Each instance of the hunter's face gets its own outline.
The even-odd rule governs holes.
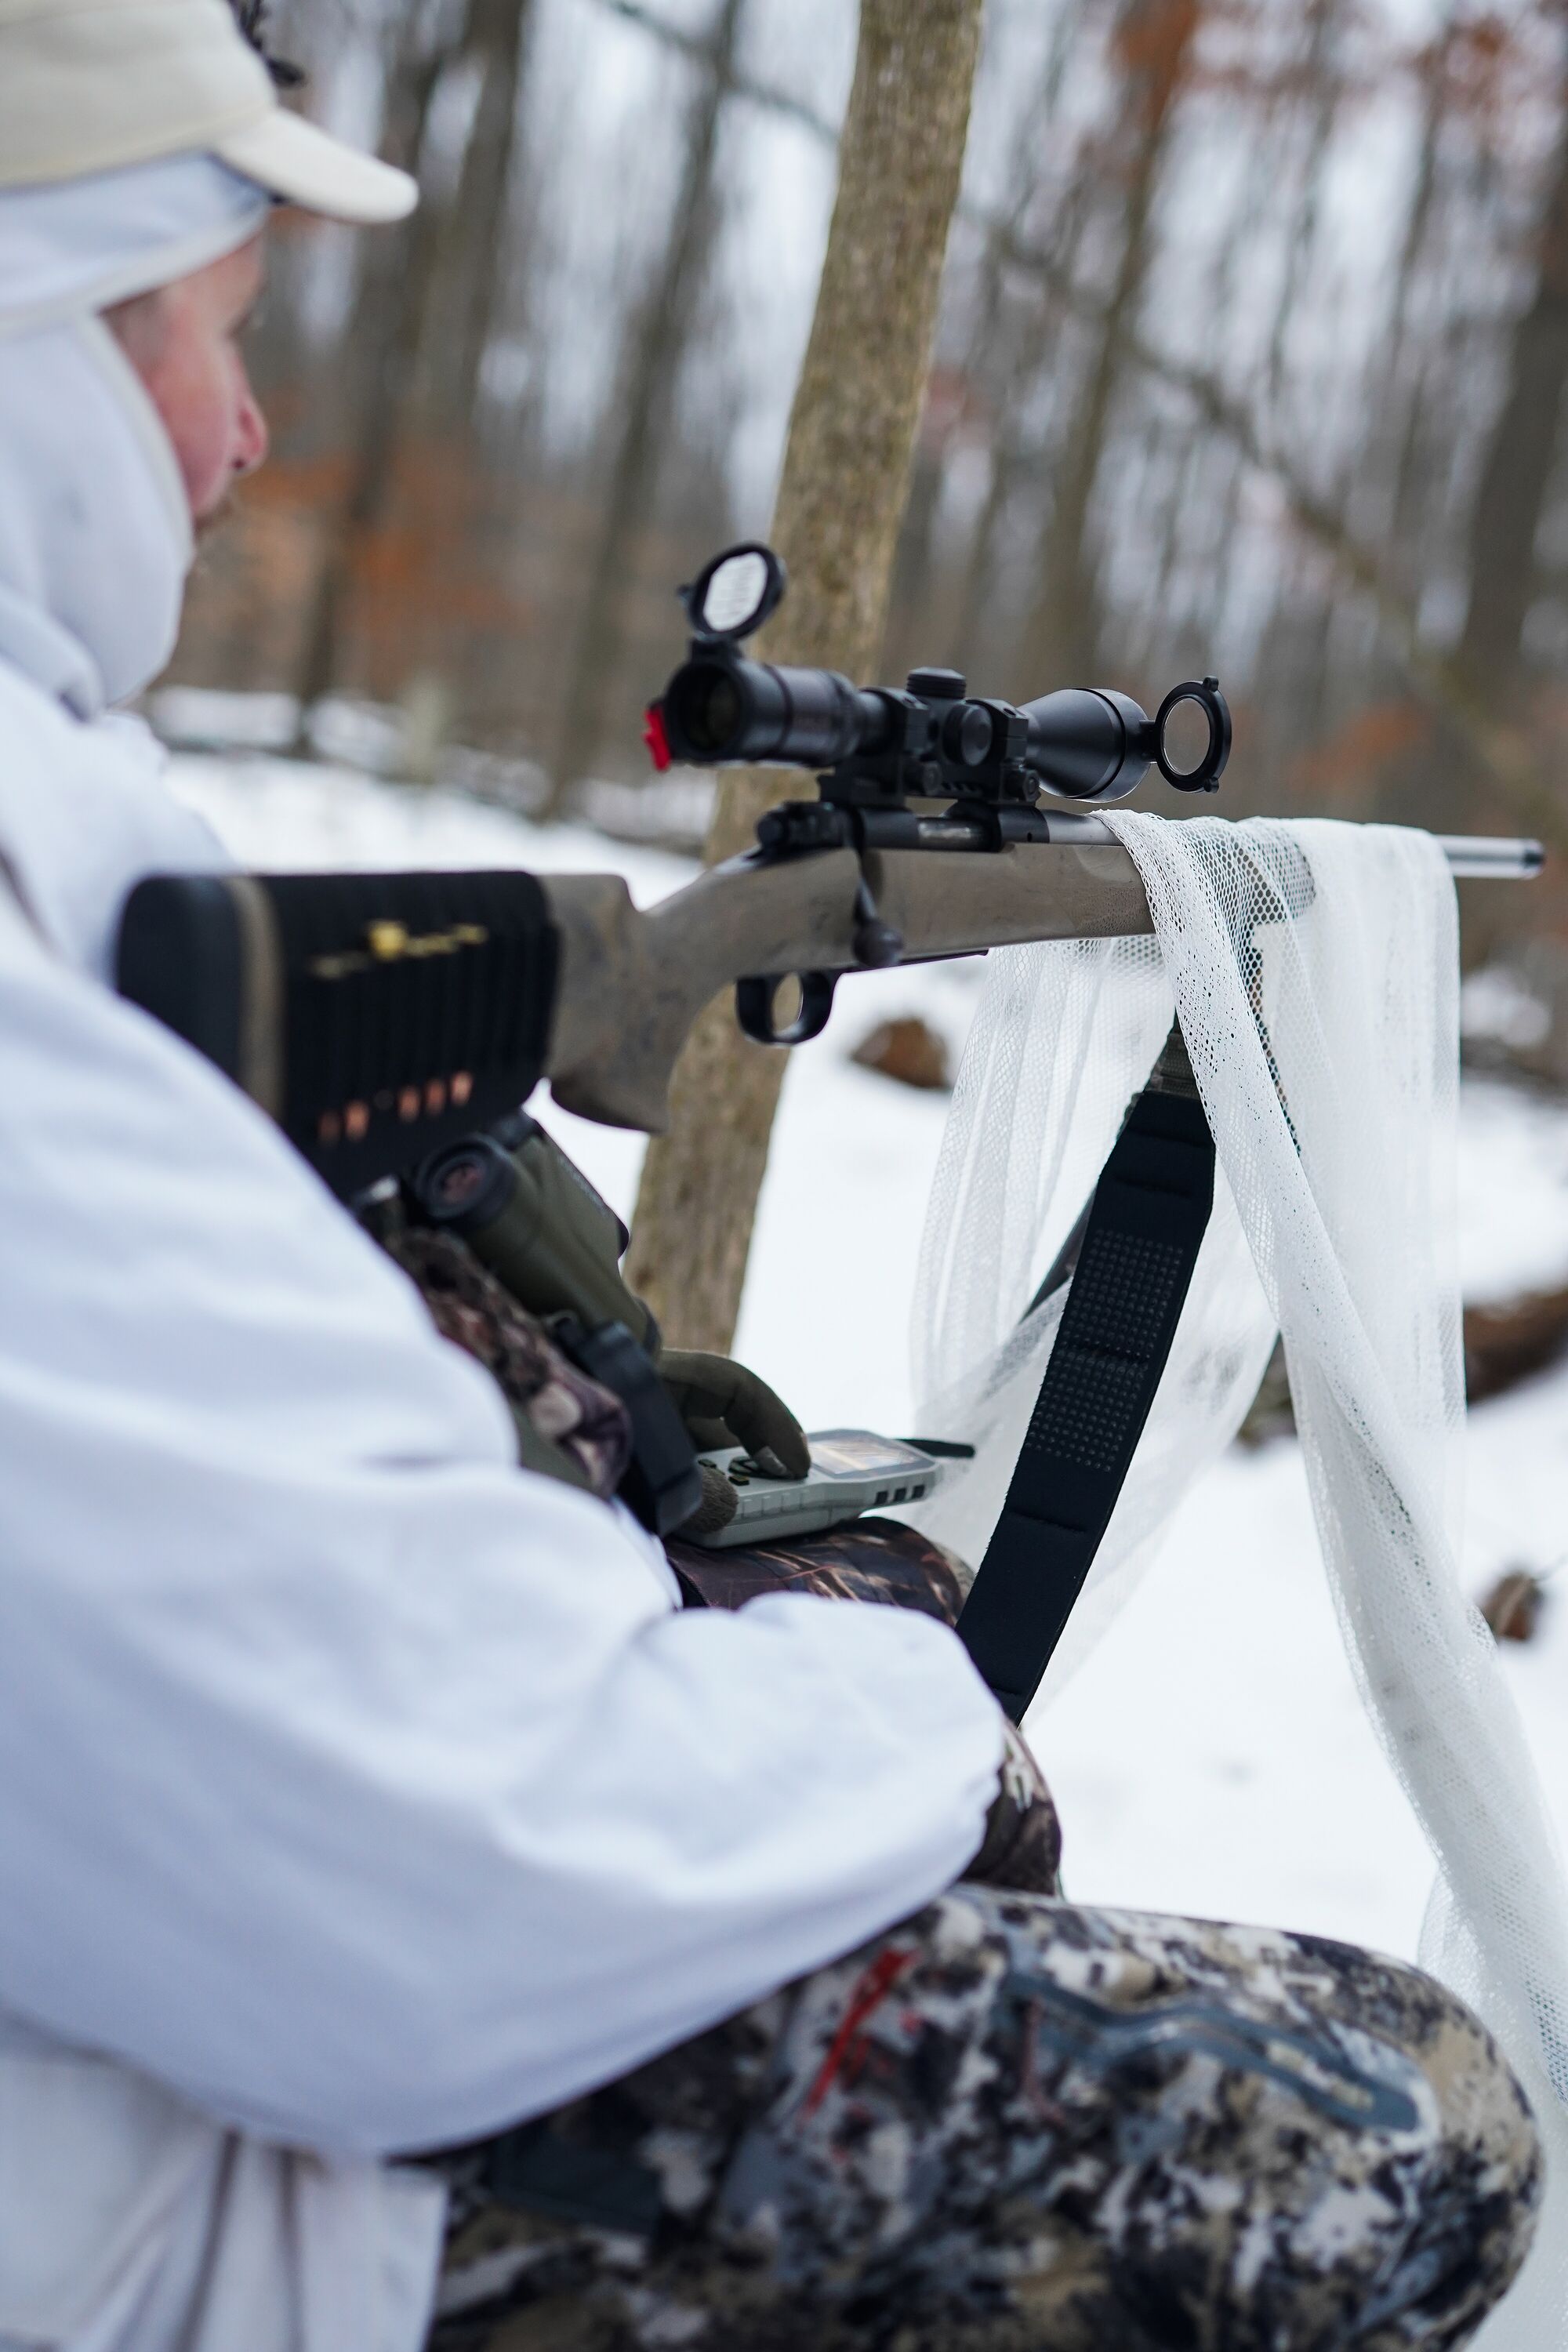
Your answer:
[[[194,521],[198,527],[216,518],[235,481],[261,465],[268,446],[268,427],[249,383],[241,345],[242,332],[259,298],[265,271],[259,235],[244,247],[177,281],[105,314],[155,404],[173,444]]]

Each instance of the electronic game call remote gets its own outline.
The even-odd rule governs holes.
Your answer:
[[[915,1443],[889,1439],[862,1429],[837,1429],[808,1434],[812,1467],[803,1479],[780,1478],[763,1474],[742,1447],[705,1453],[700,1461],[726,1474],[738,1498],[736,1515],[724,1527],[696,1540],[715,1549],[819,1532],[870,1511],[916,1502],[931,1495],[950,1465]],[[970,1449],[954,1447],[953,1454],[966,1454]]]

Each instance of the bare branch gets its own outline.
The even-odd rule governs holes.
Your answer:
[[[749,101],[797,124],[825,143],[837,144],[838,127],[794,95],[732,72],[728,84],[728,94]],[[599,6],[649,33],[659,42],[701,63],[710,58],[711,37],[706,33],[694,33],[664,18],[657,9],[642,5],[642,0],[598,0]]]

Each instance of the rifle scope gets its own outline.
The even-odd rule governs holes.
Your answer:
[[[823,772],[824,797],[872,804],[908,795],[1030,805],[1042,789],[1079,803],[1104,803],[1126,798],[1153,762],[1178,791],[1215,791],[1231,747],[1231,718],[1215,678],[1184,682],[1168,694],[1152,721],[1132,698],[1110,689],[1065,688],[1021,706],[971,696],[962,675],[944,669],[919,668],[901,688],[859,688],[837,671],[763,663],[742,656],[738,644],[776,608],[784,590],[784,566],[771,550],[753,542],[717,556],[683,594],[693,632],[690,652],[649,714],[649,740],[656,761],[712,765],[743,761],[794,765]]]

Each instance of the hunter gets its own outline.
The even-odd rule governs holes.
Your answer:
[[[1527,2252],[1541,2182],[1531,2115],[1486,2032],[1447,1990],[1409,1969],[1310,1937],[1087,1910],[1061,1899],[1049,1795],[950,1629],[931,1613],[775,1594],[739,1610],[686,1608],[664,1553],[617,1502],[519,1462],[520,1423],[492,1371],[442,1335],[425,1297],[233,1086],[110,987],[117,911],[140,876],[232,863],[166,787],[158,747],[124,707],[171,656],[195,537],[268,450],[241,349],[277,205],[374,225],[411,208],[413,184],[281,109],[265,56],[223,0],[0,0],[0,2352],[826,2352],[860,2345],[951,2352],[1444,2352],[1470,2339]]]

